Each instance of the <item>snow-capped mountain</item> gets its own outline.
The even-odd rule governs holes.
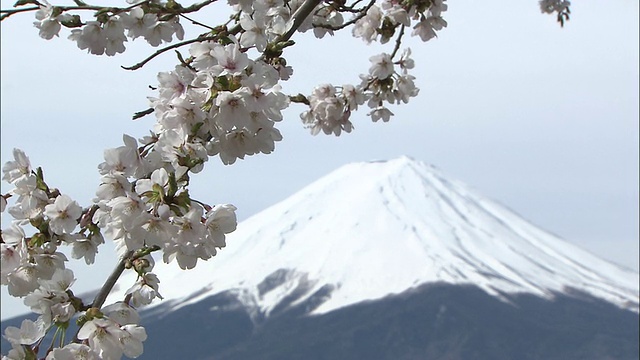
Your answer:
[[[182,272],[176,264],[157,264],[155,270],[160,279],[160,292],[166,300],[157,303],[168,305],[174,310],[223,292],[235,294],[254,314],[267,317],[282,308],[306,303],[311,313],[322,314],[353,304],[401,293],[428,283],[475,285],[489,294],[508,302],[506,294],[525,293],[552,299],[556,294],[582,292],[638,313],[639,276],[637,272],[619,267],[534,226],[503,206],[482,196],[461,182],[449,178],[438,169],[407,157],[392,160],[349,164],[320,179],[288,198],[239,224],[238,229],[227,237],[227,247],[209,262],[199,262],[195,269]],[[133,280],[125,275],[112,298],[119,298]]]

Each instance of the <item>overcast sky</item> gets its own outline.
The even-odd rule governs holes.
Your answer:
[[[431,164],[507,206],[535,224],[620,265],[638,270],[639,29],[638,0],[580,0],[572,6],[572,19],[561,29],[552,16],[541,14],[536,1],[499,1],[483,2],[450,1],[445,17],[449,24],[436,39],[425,44],[414,38],[405,43],[412,46],[419,96],[406,105],[391,108],[396,115],[389,123],[371,123],[365,112],[353,114],[354,132],[339,137],[311,136],[299,121],[300,106],[292,105],[279,127],[284,137],[273,154],[255,156],[225,167],[212,158],[204,172],[194,178],[192,194],[211,203],[235,203],[241,220],[290,195],[321,176],[348,162],[393,158],[404,154]],[[146,97],[155,95],[147,86],[156,84],[156,72],[173,69],[175,57],[168,53],[135,73],[120,69],[119,65],[132,65],[150,52],[140,40],[129,44],[129,52],[114,58],[90,56],[65,39],[39,40],[31,14],[1,22],[1,163],[11,160],[11,148],[18,147],[26,151],[34,165],[43,165],[47,181],[85,205],[89,204],[99,180],[97,169],[104,148],[120,146],[123,131],[136,137],[145,136],[155,119],[151,116],[132,122],[132,113],[148,108]],[[290,93],[308,93],[318,83],[358,83],[358,74],[368,72],[369,58],[382,50],[345,35],[319,41],[299,34],[293,38],[300,43],[284,54],[295,75],[283,88]],[[116,261],[108,243],[100,251],[96,277],[106,275]],[[2,318],[23,311],[8,299],[3,287]],[[93,286],[84,273],[77,273],[79,292]]]

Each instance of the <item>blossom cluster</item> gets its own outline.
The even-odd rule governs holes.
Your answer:
[[[225,164],[232,164],[239,158],[258,153],[271,153],[275,148],[275,143],[283,138],[274,125],[283,118],[281,111],[289,105],[289,98],[280,91],[279,81],[281,77],[279,69],[260,59],[252,60],[241,50],[237,40],[231,36],[232,43],[225,45],[209,42],[195,44],[190,47],[191,62],[188,66],[180,65],[173,71],[159,74],[158,97],[150,100],[158,121],[149,140],[155,144],[153,148],[163,160],[172,163],[178,169],[189,163],[202,164],[211,156],[218,155]],[[192,171],[199,171],[199,167],[195,166]]]
[[[153,12],[145,12],[141,6],[134,7],[127,11],[115,12],[111,14],[107,12],[98,12],[95,20],[83,22],[79,15],[73,15],[63,12],[60,7],[56,7],[44,0],[39,2],[40,9],[36,13],[36,21],[33,25],[39,29],[40,37],[49,40],[59,35],[62,26],[73,28],[68,38],[76,42],[79,48],[95,55],[104,55],[112,56],[125,51],[125,43],[129,38],[134,39],[142,37],[152,46],[158,46],[164,42],[171,42],[174,36],[178,39],[182,40],[184,36],[184,30],[177,16],[165,16],[161,18]]]
[[[137,308],[159,298],[159,279],[151,272],[154,262],[149,253],[162,250],[165,262],[175,260],[182,269],[194,267],[198,259],[208,259],[216,254],[217,249],[225,246],[225,235],[236,229],[235,207],[227,204],[211,206],[191,200],[185,187],[188,182],[188,173],[194,166],[181,166],[178,171],[168,162],[163,162],[158,151],[141,152],[135,139],[125,136],[125,146],[105,151],[105,161],[98,167],[103,176],[92,207],[83,208],[68,196],[47,186],[41,169],[32,169],[29,159],[21,150],[14,149],[14,159],[3,166],[3,179],[15,187],[11,192],[2,196],[2,211],[7,211],[14,219],[9,227],[2,230],[0,280],[8,289],[10,295],[23,298],[26,305],[39,316],[36,322],[25,322],[20,329],[8,327],[4,335],[13,346],[6,359],[23,359],[29,351],[36,353],[39,344],[50,329],[57,328],[56,335],[65,330],[74,316],[81,314],[77,337],[84,347],[74,344],[68,344],[48,353],[47,358],[73,358],[80,353],[93,354],[100,359],[118,359],[124,354],[131,358],[140,355],[146,334],[138,322]],[[71,258],[82,259],[88,264],[93,264],[99,246],[104,243],[103,233],[114,241],[127,266],[138,273],[138,279],[127,292],[122,302],[100,308],[102,304],[85,305],[71,290],[75,274],[64,265],[69,260],[58,248],[64,245],[71,246]],[[8,198],[16,203],[9,205]]]
[[[366,103],[371,110],[368,114],[374,122],[381,119],[386,123],[393,114],[385,105],[397,103],[407,103],[411,97],[417,96],[419,90],[414,83],[415,77],[408,74],[408,69],[413,68],[414,64],[410,56],[410,49],[406,49],[400,59],[394,63],[389,54],[384,53],[370,58],[372,64],[368,74],[360,76],[362,82],[358,85],[345,85],[338,87],[328,84],[318,85],[308,98],[309,104],[309,109],[300,115],[303,122],[311,131],[313,135],[317,134],[321,131],[327,134],[340,135],[342,131],[351,132],[353,125],[349,119],[352,111],[358,110],[358,106]]]
[[[426,41],[436,37],[436,32],[447,25],[441,15],[447,8],[445,0],[409,1],[386,0],[357,8],[358,1],[350,5],[338,2],[315,2],[314,8],[301,19],[297,19],[308,1],[261,0],[257,1],[230,0],[237,26],[230,29],[226,26],[201,35],[203,40],[191,45],[189,58],[171,71],[159,74],[159,96],[152,99],[151,106],[158,120],[151,137],[166,160],[173,155],[166,152],[186,141],[183,150],[191,154],[191,160],[203,163],[208,156],[218,155],[224,164],[231,164],[247,155],[272,152],[282,138],[274,123],[282,119],[281,111],[289,106],[289,98],[280,91],[279,81],[290,79],[292,71],[282,54],[284,48],[291,45],[287,40],[291,30],[302,32],[311,31],[319,39],[353,23],[352,34],[368,43],[375,41],[385,43],[394,36],[402,37],[405,28],[414,24],[412,34]],[[405,59],[394,61],[398,45],[391,54],[383,53],[370,59],[373,64],[368,75],[361,75],[361,84],[340,86],[322,85],[314,89],[311,95],[296,99],[310,106],[301,115],[303,123],[313,133],[340,134],[353,128],[349,118],[358,105],[367,104],[373,121],[389,119],[393,114],[385,104],[406,102],[419,92],[414,83],[415,78],[407,73],[410,52],[405,50]],[[47,40],[55,37],[63,26],[74,27],[69,38],[76,41],[79,47],[92,53],[112,55],[124,51],[124,41],[142,36],[152,47],[171,40],[173,35],[182,40],[184,32],[175,14],[162,9],[163,1],[152,1],[122,9],[110,9],[96,15],[97,21],[82,22],[79,18],[43,2],[36,15],[40,35]],[[258,56],[251,60],[249,49],[256,49]],[[394,64],[402,70],[394,71]],[[345,22],[346,16],[353,17]]]
[[[374,4],[368,8],[365,15],[356,21],[355,25],[352,30],[353,36],[362,39],[368,43],[378,40],[382,43],[386,43],[394,36],[395,32],[398,27],[410,27],[414,23],[412,35],[420,37],[422,41],[427,41],[437,36],[436,32],[447,26],[447,22],[442,17],[442,13],[447,10],[448,5],[444,3],[447,0],[417,1],[407,1],[383,0],[380,5]]]
[[[557,20],[562,27],[564,24],[570,17],[570,1],[566,0],[540,0],[539,2],[540,8],[542,13],[551,14],[556,14]]]
[[[566,0],[540,0],[539,3],[542,12],[548,14],[565,12],[570,6],[570,1]]]

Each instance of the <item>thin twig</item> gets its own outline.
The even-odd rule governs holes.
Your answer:
[[[193,43],[213,40],[217,40],[219,36],[206,36],[204,37],[200,37],[193,39],[187,40],[177,43],[168,46],[157,51],[142,61],[136,64],[129,67],[121,66],[124,70],[136,70],[142,67],[151,60],[161,54],[169,50]]]
[[[191,22],[192,24],[201,26],[210,30],[214,30],[214,28],[212,27],[195,20],[190,18],[183,14],[179,14],[179,16],[180,16]]]
[[[31,11],[38,10],[41,8],[37,7],[31,7],[27,8],[14,9],[4,10],[0,10],[1,15],[3,16],[0,16],[0,21],[1,21],[7,18],[12,15],[17,13]]]
[[[109,7],[90,5],[66,6],[56,6],[61,12],[83,10],[89,10],[98,11],[106,9],[113,14],[112,16],[122,12],[125,12],[150,1],[151,0],[144,0],[146,1],[129,6],[125,8]],[[11,9],[5,10],[0,10],[3,15],[0,18],[1,21],[12,15],[17,13],[38,10],[41,8],[39,7],[30,7],[28,8]]]
[[[367,6],[359,10],[358,11],[358,15],[352,19],[338,26],[334,26],[327,24],[313,24],[314,27],[324,28],[329,30],[333,30],[335,31],[340,30],[355,23],[366,15],[368,10],[375,4],[375,0],[371,0]]]
[[[394,58],[396,54],[399,49],[403,35],[404,35],[405,25],[402,25],[399,33],[396,39],[396,41],[394,49],[390,57],[392,59]]]
[[[134,8],[150,2],[150,0],[144,0],[143,2],[136,3],[124,8],[89,5],[63,6],[57,6],[55,7],[63,12],[79,10],[93,10],[98,11],[106,9],[114,15],[128,11]],[[179,15],[185,13],[189,13],[198,11],[204,7],[218,1],[216,0],[207,0],[200,3],[194,4],[185,8],[179,9],[174,12]],[[0,14],[4,14],[0,17],[0,21],[5,19],[10,16],[17,13],[37,10],[41,7],[30,7],[28,8],[10,9],[4,10],[0,10]]]
[[[200,3],[194,4],[185,8],[184,8],[180,11],[181,15],[183,13],[189,13],[198,11],[204,7],[209,5],[217,1],[218,0],[207,0]]]

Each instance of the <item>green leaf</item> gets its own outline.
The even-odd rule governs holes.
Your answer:
[[[186,210],[188,210],[191,204],[191,200],[187,191],[184,191],[174,198],[174,203],[179,206],[185,209]]]
[[[193,134],[197,134],[197,133],[204,124],[203,122],[199,122],[199,123],[194,124],[191,129],[191,133]]]
[[[83,24],[81,19],[79,15],[72,15],[71,18],[61,21],[62,25],[68,28],[74,28],[81,27]]]
[[[170,10],[182,10],[183,8],[183,6],[175,1],[176,0],[168,0],[165,7]]]
[[[24,359],[27,360],[37,360],[37,353],[29,346],[22,345],[25,352],[25,356]]]
[[[152,188],[154,193],[154,194],[153,198],[155,202],[163,202],[164,200],[165,195],[164,193],[164,189],[161,185],[157,184],[153,184]]]
[[[167,198],[173,198],[176,193],[178,189],[177,183],[174,172],[170,172],[169,174],[168,172],[168,191]]]

